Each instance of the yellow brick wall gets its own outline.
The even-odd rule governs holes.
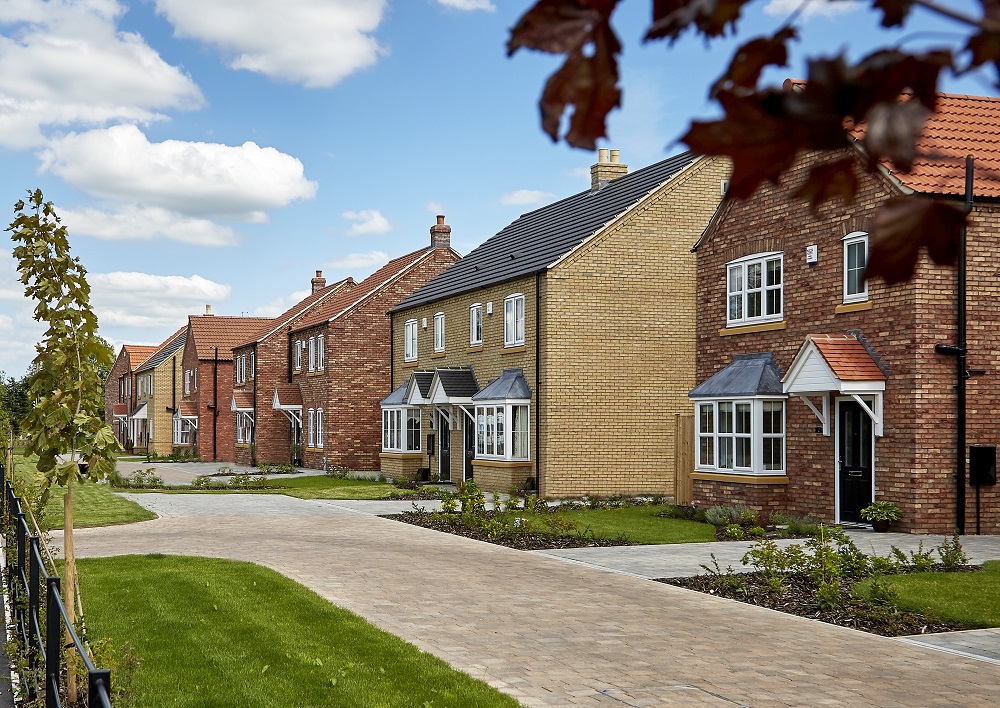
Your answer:
[[[393,350],[393,388],[398,387],[408,379],[413,371],[453,366],[472,366],[478,384],[481,389],[499,376],[505,368],[522,368],[529,386],[534,390],[536,329],[537,317],[535,311],[535,277],[529,276],[502,284],[475,290],[436,302],[394,313],[392,322]],[[523,347],[504,348],[504,299],[516,292],[525,295],[525,343]],[[429,467],[432,474],[439,471],[438,453],[440,443],[438,431],[430,429],[430,415],[425,407],[422,424],[423,467]],[[463,481],[464,455],[464,425],[471,422],[466,416],[462,422],[462,429],[451,430],[451,479],[456,482]],[[418,359],[416,363],[404,362],[404,323],[410,319],[418,319]],[[470,348],[469,307],[476,302],[483,304],[483,342],[482,347]],[[438,312],[445,312],[445,351],[443,355],[434,352],[434,315]],[[429,432],[435,432],[435,455],[427,455],[426,441]],[[530,412],[532,449],[534,445],[534,429],[535,403],[533,399]],[[493,315],[486,314],[488,302],[493,304]],[[422,321],[426,316],[428,328],[422,329]]]
[[[542,303],[541,463],[542,491],[549,498],[585,494],[674,494],[674,422],[676,413],[691,413],[687,393],[695,386],[695,260],[691,250],[720,203],[720,181],[729,177],[729,164],[718,158],[702,158],[593,241],[586,243],[545,274]]]
[[[174,404],[174,392],[176,392],[176,403],[183,397],[183,371],[182,360],[184,348],[182,347],[158,365],[154,370],[153,393],[150,402],[150,415],[154,416],[153,435],[151,450],[160,455],[169,455],[173,449],[173,413],[165,409]],[[176,360],[175,389],[171,384],[171,376],[174,372],[173,360]],[[229,406],[230,402],[226,400],[225,405]]]

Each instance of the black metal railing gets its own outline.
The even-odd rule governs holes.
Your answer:
[[[31,532],[13,485],[0,461],[0,481],[4,489],[2,521],[5,533],[13,529],[14,553],[8,544],[6,551],[8,595],[16,632],[27,654],[27,670],[20,672],[27,700],[35,700],[44,692],[45,708],[58,708],[62,705],[60,686],[63,664],[63,631],[68,632],[72,641],[65,648],[74,646],[84,665],[88,676],[87,703],[88,708],[111,708],[110,691],[110,669],[97,669],[68,618],[60,591],[60,578],[47,572],[40,551],[40,538]],[[41,616],[42,587],[43,582],[45,603],[44,630]]]

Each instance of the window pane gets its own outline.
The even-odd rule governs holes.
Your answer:
[[[485,444],[486,434],[486,425],[485,408],[477,408],[477,455],[484,455],[486,448]]]
[[[738,403],[736,406],[736,432],[739,434],[751,434],[751,403]]]
[[[714,408],[712,404],[699,404],[699,429],[701,433],[714,433]]]
[[[736,440],[736,467],[747,468],[751,467],[751,439],[748,437],[738,437]]]
[[[516,300],[516,342],[523,342],[525,337],[524,332],[525,318],[524,307],[525,305],[523,297]]]
[[[764,469],[768,471],[783,470],[783,439],[778,436],[773,438],[765,438],[763,442],[763,461]]]
[[[714,465],[714,441],[712,437],[708,436],[701,436],[699,439],[699,464],[710,466]]]
[[[721,469],[733,469],[733,437],[727,437],[723,438],[719,437],[719,458],[718,467]]]
[[[780,288],[775,288],[767,290],[766,314],[771,315],[781,314],[781,292]]]
[[[517,459],[527,459],[529,452],[529,417],[528,406],[524,405],[512,406],[513,448],[513,457]]]
[[[783,402],[777,401],[765,401],[763,404],[763,434],[779,434],[783,432]]]
[[[719,433],[733,433],[733,416],[734,404],[731,402],[720,402],[718,405],[718,412],[719,410],[718,421]]]
[[[729,268],[729,280],[728,291],[731,293],[737,293],[742,292],[742,266],[733,266]]]
[[[759,289],[761,286],[761,263],[757,262],[755,263],[747,264],[747,289]]]
[[[486,409],[486,454],[491,455],[495,455],[495,446],[496,420],[495,409],[491,407]]]
[[[501,407],[496,409],[496,454],[500,456],[505,455],[506,442],[505,435],[505,409]]]
[[[743,318],[742,305],[742,296],[738,294],[729,296],[729,311],[728,318],[731,320],[738,320]]]
[[[767,286],[775,286],[781,284],[782,280],[782,276],[781,259],[772,259],[767,261]]]
[[[407,434],[406,449],[410,451],[415,451],[420,449],[421,424],[420,410],[409,409],[407,412]]]
[[[758,317],[761,315],[761,294],[759,290],[754,292],[748,292],[747,297],[747,318]]]

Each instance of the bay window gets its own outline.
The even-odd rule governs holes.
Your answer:
[[[529,415],[529,406],[525,403],[497,402],[476,405],[476,458],[508,460],[530,460]]]
[[[421,448],[421,416],[420,409],[415,407],[395,407],[391,408],[383,408],[383,435],[382,450],[389,452],[419,452]]]
[[[785,403],[783,399],[752,398],[745,400],[717,400],[696,402],[695,420],[697,465],[698,470],[743,474],[771,475],[784,474],[785,420]]]

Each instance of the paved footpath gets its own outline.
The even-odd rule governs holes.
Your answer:
[[[565,560],[486,544],[360,513],[358,504],[300,500],[274,495],[132,495],[161,516],[157,520],[124,526],[77,530],[75,543],[81,557],[154,552],[233,558],[261,563],[299,581],[321,595],[533,707],[566,706],[997,706],[1000,695],[1000,665],[767,610]]]

